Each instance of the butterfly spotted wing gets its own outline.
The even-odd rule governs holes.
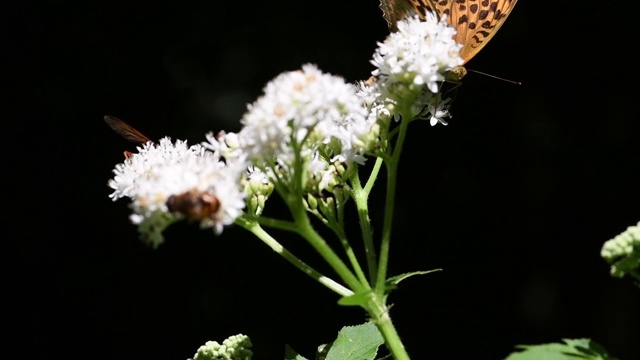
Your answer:
[[[475,56],[495,35],[515,6],[518,0],[381,0],[381,7],[384,17],[393,32],[396,28],[397,21],[417,14],[423,20],[426,10],[435,11],[441,19],[446,14],[448,22],[457,30],[455,41],[462,44],[460,55],[465,63]],[[460,80],[466,73],[465,67],[460,66],[452,70],[454,80]]]

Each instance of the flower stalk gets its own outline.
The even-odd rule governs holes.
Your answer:
[[[393,357],[398,360],[410,359],[391,320],[386,302],[389,278],[388,274],[399,165],[409,125],[414,120],[427,120],[432,125],[447,123],[449,101],[438,92],[450,69],[463,64],[459,55],[460,45],[453,40],[454,30],[429,12],[423,22],[417,17],[397,22],[398,30],[381,43],[373,56],[374,80],[354,85],[337,76],[324,73],[309,63],[298,70],[280,74],[265,86],[262,96],[249,106],[241,120],[242,128],[238,133],[207,134],[205,142],[191,146],[180,140],[173,142],[168,137],[155,144],[149,142],[116,167],[109,185],[114,191],[110,196],[114,200],[124,197],[131,198],[132,221],[145,239],[155,247],[163,242],[162,231],[176,220],[191,219],[220,236],[225,226],[235,223],[250,232],[299,270],[340,296],[341,304],[361,306],[376,325]],[[302,237],[339,277],[339,282],[321,274],[283,247],[265,228],[290,231]],[[386,168],[385,210],[380,238],[375,239],[369,212],[369,197],[383,164]],[[357,211],[367,268],[365,273],[345,229],[345,205],[353,199]],[[275,194],[288,206],[288,219],[264,215],[269,199]],[[333,231],[342,248],[341,255],[312,227],[312,216]],[[359,173],[368,158],[375,158],[375,163],[363,187]]]

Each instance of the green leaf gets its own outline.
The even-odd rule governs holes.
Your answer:
[[[364,306],[372,295],[373,294],[372,290],[368,290],[364,292],[359,292],[347,297],[343,297],[338,300],[338,305],[349,306]]]
[[[373,360],[377,353],[379,346],[384,343],[384,339],[375,325],[371,321],[361,325],[345,327],[338,333],[338,337],[333,343],[326,356],[326,360]]]
[[[418,271],[406,273],[395,276],[392,277],[386,280],[386,288],[388,289],[392,289],[396,288],[399,283],[404,280],[412,276],[419,275],[424,275],[435,272],[442,271],[442,270],[443,269],[439,268],[438,269],[434,269],[426,271]]]
[[[516,347],[523,349],[521,352],[515,352],[508,356],[505,360],[536,360],[540,359],[551,360],[575,360],[579,359],[590,360],[618,360],[609,355],[605,349],[599,344],[589,339],[563,339],[564,343],[552,343],[536,345],[520,345]]]
[[[307,360],[307,359],[299,354],[287,344],[285,344],[285,355],[284,360]]]
[[[396,289],[398,284],[402,281],[410,277],[417,275],[423,275],[435,272],[442,271],[439,267],[438,269],[434,269],[426,271],[418,271],[406,273],[391,277],[386,280],[385,285],[385,295],[384,299],[386,304],[387,298],[392,290]]]

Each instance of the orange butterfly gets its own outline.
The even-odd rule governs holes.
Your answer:
[[[446,14],[448,23],[457,30],[455,41],[463,45],[460,54],[464,64],[476,55],[492,38],[503,24],[518,0],[381,0],[380,7],[391,31],[395,31],[397,21],[412,16],[417,15],[424,20],[426,10],[433,11],[441,18]],[[463,65],[452,69],[447,79],[457,83],[467,72]]]

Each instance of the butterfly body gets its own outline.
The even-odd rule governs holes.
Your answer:
[[[392,31],[396,30],[397,21],[416,15],[424,20],[426,10],[435,12],[440,19],[446,16],[447,22],[456,29],[455,41],[463,45],[459,54],[465,64],[479,52],[495,35],[515,6],[518,0],[381,0],[381,7],[384,17]],[[464,66],[458,66],[452,70],[448,77],[449,81],[458,82],[466,73]]]

